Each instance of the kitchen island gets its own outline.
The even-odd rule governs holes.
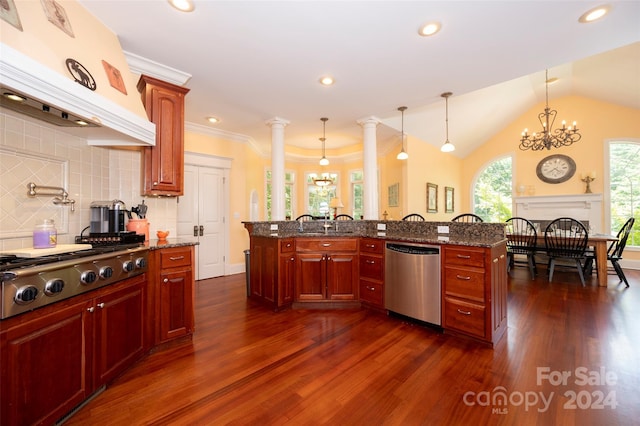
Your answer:
[[[507,326],[506,298],[507,292],[506,243],[504,224],[494,223],[414,222],[392,221],[317,221],[303,222],[282,221],[276,222],[244,222],[250,236],[249,297],[263,303],[276,311],[289,308],[341,308],[362,306],[385,311],[384,287],[394,284],[385,280],[385,247],[387,242],[403,242],[433,245],[440,247],[441,327],[445,332],[460,335],[493,345],[502,337]]]

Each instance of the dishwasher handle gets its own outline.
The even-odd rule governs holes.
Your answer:
[[[386,246],[387,249],[393,251],[403,253],[419,255],[439,255],[439,248],[431,247],[425,247],[410,245],[398,244],[388,243]]]

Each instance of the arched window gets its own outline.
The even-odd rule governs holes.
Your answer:
[[[496,160],[490,163],[483,169],[478,174],[472,188],[473,200],[473,212],[483,218],[484,222],[503,222],[512,216],[512,157],[508,156]]]

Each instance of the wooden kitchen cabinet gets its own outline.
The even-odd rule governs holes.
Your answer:
[[[502,244],[492,248],[446,245],[442,245],[442,318],[443,328],[447,331],[468,336],[493,345],[500,339],[507,327],[507,288],[506,265],[506,245]]]
[[[184,151],[184,99],[189,89],[171,84],[142,74],[137,86],[142,98],[149,120],[156,125],[156,146],[143,148],[142,169],[143,186],[142,195],[154,195],[179,196],[183,195]]]
[[[151,257],[150,271],[156,271],[151,283],[155,296],[155,344],[163,343],[184,336],[190,336],[194,330],[194,291],[195,281],[193,268],[194,252],[194,245],[187,246],[173,247],[154,250]]]
[[[25,314],[2,321],[0,335],[1,400],[0,424],[7,425],[52,424],[82,402],[101,386],[122,372],[143,355],[145,290],[146,276],[140,275],[101,289],[39,309],[36,315]]]
[[[264,237],[253,237],[250,243],[250,287],[249,291],[250,297],[272,308],[276,311],[290,306],[293,301],[293,297],[296,263],[295,242],[293,238],[280,239]]]
[[[360,243],[359,272],[360,300],[365,304],[378,309],[384,309],[384,248],[385,244],[384,240],[372,238],[361,238]]]
[[[357,301],[359,292],[358,277],[358,238],[297,238],[296,243],[296,287],[295,298],[296,302],[351,301]]]

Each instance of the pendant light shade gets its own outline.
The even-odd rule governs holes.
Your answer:
[[[452,92],[446,92],[441,94],[441,97],[445,98],[446,108],[446,120],[445,118],[446,126],[446,139],[444,143],[441,147],[441,151],[444,152],[451,152],[455,150],[455,146],[449,141],[448,134],[448,99],[452,94]]]
[[[402,118],[401,131],[401,141],[402,145],[401,150],[398,154],[397,157],[398,160],[404,160],[408,159],[408,155],[406,151],[405,150],[404,143],[405,139],[404,130],[404,112],[407,108],[406,106],[402,106],[397,108],[401,113]]]
[[[326,140],[325,135],[325,131],[326,121],[328,121],[328,118],[324,117],[320,119],[323,123],[323,137],[321,138],[320,139],[322,143],[322,157],[319,162],[320,165],[323,166],[329,165],[329,161],[326,157],[325,152],[325,142]]]

